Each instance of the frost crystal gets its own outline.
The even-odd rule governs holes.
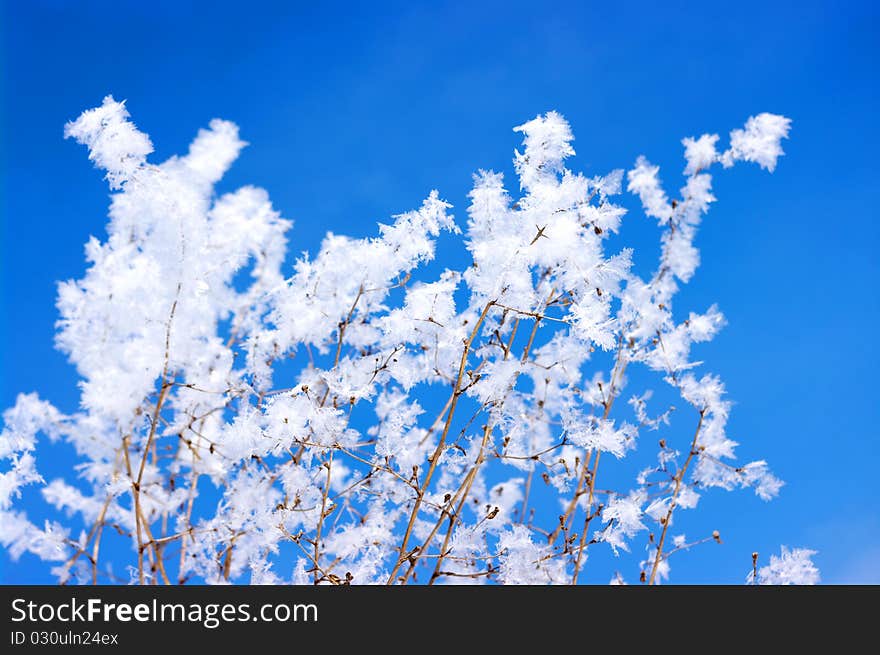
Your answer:
[[[711,166],[746,161],[774,170],[790,125],[787,118],[762,113],[731,133],[729,148],[719,155],[717,134],[684,139],[686,167],[678,198],[661,185],[659,167],[639,156],[632,170],[587,176],[568,169],[574,137],[567,120],[552,110],[515,128],[524,141],[513,157],[519,193],[508,191],[502,173],[482,170],[475,175],[462,238],[471,262],[430,276],[421,268],[435,257],[437,238],[463,232],[440,193],[432,190],[419,208],[393,216],[366,239],[328,233],[317,251],[286,264],[291,223],[274,208],[266,191],[249,185],[221,195],[214,188],[246,145],[235,124],[217,119],[198,132],[186,154],[153,163],[151,140],[130,121],[127,107],[111,97],[66,125],[65,134],[86,146],[112,191],[106,239],[87,242],[83,277],[58,284],[58,344],[80,375],[80,410],[67,416],[33,394],[22,394],[4,414],[0,443],[0,542],[10,556],[46,559],[61,582],[115,582],[119,573],[133,581],[277,584],[465,583],[546,584],[609,579],[591,572],[590,551],[608,546],[624,561],[635,539],[649,552],[637,575],[650,583],[668,578],[670,554],[696,545],[666,533],[676,511],[694,508],[709,488],[750,487],[767,500],[782,487],[763,460],[737,465],[726,425],[730,409],[720,378],[704,371],[690,353],[725,326],[720,309],[672,311],[676,293],[698,268],[697,229],[713,202]],[[660,259],[650,277],[635,274],[638,252],[610,246],[627,213],[619,199],[624,181],[659,227]],[[819,578],[806,550],[783,551],[756,575],[763,582],[814,582]],[[641,364],[683,401],[663,406],[643,387],[628,395],[629,405],[615,402]],[[40,464],[57,453],[72,462],[66,475],[46,480]],[[45,501],[48,520],[35,521],[20,510],[32,496]],[[623,480],[624,458],[645,455],[634,483]]]
[[[812,550],[800,548],[789,549],[782,545],[780,555],[771,555],[769,565],[760,568],[757,572],[757,583],[763,585],[816,585],[819,581],[819,571],[813,563],[811,557],[817,553]]]

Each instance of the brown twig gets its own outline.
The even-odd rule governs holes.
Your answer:
[[[698,424],[691,444],[689,453],[682,468],[678,471],[675,477],[675,484],[669,507],[665,517],[661,522],[663,526],[657,548],[657,550],[648,582],[649,586],[654,584],[659,564],[662,560],[664,543],[672,516],[681,487],[683,479],[694,456],[697,452],[697,443],[701,430],[706,409],[705,408],[700,411]]]
[[[464,345],[460,362],[458,375],[454,385],[452,399],[442,434],[431,458],[429,467],[415,500],[401,544],[398,551],[398,560],[391,572],[386,584],[390,585],[394,582],[396,574],[402,564],[406,559],[406,549],[422,501],[442,453],[460,395],[460,390],[471,345],[476,337],[481,326],[495,302],[490,300],[485,306]]]

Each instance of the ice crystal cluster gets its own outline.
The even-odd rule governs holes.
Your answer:
[[[513,160],[520,188],[509,191],[501,174],[482,170],[475,175],[466,220],[454,220],[449,205],[433,190],[418,209],[392,217],[373,237],[358,239],[328,232],[317,254],[285,265],[291,224],[274,209],[265,190],[250,185],[218,196],[214,188],[245,145],[235,124],[217,119],[197,134],[187,154],[152,164],[150,138],[134,126],[124,105],[111,97],[67,125],[65,135],[86,146],[112,191],[106,239],[87,242],[85,276],[59,284],[57,345],[78,369],[81,410],[67,416],[31,392],[4,413],[0,448],[0,542],[14,559],[26,553],[49,562],[62,582],[407,584],[412,583],[583,583],[594,549],[645,551],[642,563],[612,579],[657,583],[669,577],[671,554],[720,535],[705,535],[691,542],[673,529],[674,513],[692,509],[709,489],[749,487],[763,499],[774,497],[782,484],[763,461],[739,464],[725,427],[730,409],[720,378],[700,371],[691,347],[713,338],[725,321],[717,307],[673,313],[674,296],[698,268],[697,229],[714,200],[709,170],[748,161],[773,172],[791,121],[763,113],[730,133],[728,149],[720,150],[717,134],[685,139],[685,181],[676,200],[666,194],[655,166],[641,156],[632,169],[589,178],[566,168],[574,137],[564,117],[552,111],[515,128],[523,141]],[[635,274],[631,249],[610,249],[626,212],[617,198],[631,191],[659,227],[660,259],[650,277]],[[809,550],[787,551],[750,577],[759,582],[815,583]],[[459,235],[471,263],[464,269],[422,274],[442,232]],[[669,406],[653,407],[650,389],[627,389],[628,374],[638,366],[681,397],[672,431]],[[618,489],[603,481],[603,466],[638,455],[644,460],[637,476]],[[68,478],[44,479],[38,458],[69,457]],[[22,508],[38,490],[50,519],[32,520]]]

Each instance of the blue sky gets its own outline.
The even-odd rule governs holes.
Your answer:
[[[880,461],[880,405],[876,397],[878,297],[876,142],[878,8],[870,2],[786,3],[565,3],[382,3],[68,2],[3,2],[2,37],[0,304],[0,406],[9,407],[18,391],[36,390],[67,412],[77,408],[75,371],[53,347],[55,282],[83,274],[83,244],[90,235],[103,236],[108,192],[82,148],[62,138],[63,124],[110,93],[125,100],[138,126],[152,136],[159,160],[184,149],[197,130],[215,116],[234,120],[250,144],[223,183],[225,189],[252,182],[268,189],[277,208],[294,221],[292,251],[315,250],[326,230],[367,236],[389,215],[415,207],[435,187],[463,218],[472,171],[486,167],[512,174],[513,126],[553,108],[569,118],[577,138],[574,168],[592,175],[631,165],[639,153],[659,164],[668,190],[681,186],[682,136],[726,132],[762,110],[794,119],[786,153],[773,176],[745,164],[715,175],[716,204],[697,237],[704,261],[676,307],[700,310],[717,301],[730,325],[696,354],[724,379],[735,405],[729,428],[745,459],[766,458],[786,483],[780,498],[767,505],[747,492],[707,494],[697,512],[723,532],[725,545],[696,551],[673,563],[675,582],[742,582],[754,549],[767,556],[782,544],[815,548],[825,583],[880,582],[880,495],[875,479]],[[633,211],[623,232],[647,268],[658,251],[650,221]],[[49,581],[31,559],[13,566],[0,554],[0,582]],[[452,240],[440,243],[440,256],[466,263]]]

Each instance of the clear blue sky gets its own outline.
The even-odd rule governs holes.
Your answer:
[[[825,582],[880,582],[880,515],[876,330],[878,322],[877,120],[878,8],[871,2],[623,3],[474,3],[306,3],[3,1],[0,195],[2,199],[0,330],[0,406],[10,405],[18,391],[36,390],[66,411],[77,409],[74,369],[53,349],[55,281],[83,274],[83,244],[91,233],[103,237],[108,191],[81,147],[62,139],[62,124],[109,93],[126,100],[137,124],[154,139],[157,160],[184,149],[196,131],[214,116],[234,120],[250,143],[223,186],[264,185],[283,214],[295,220],[293,251],[314,250],[326,230],[370,235],[377,220],[413,207],[435,186],[463,218],[471,172],[480,167],[508,171],[516,138],[509,128],[551,108],[567,116],[577,136],[574,168],[593,174],[631,165],[641,152],[657,163],[671,191],[680,186],[681,137],[729,130],[761,110],[785,114],[794,120],[785,155],[773,176],[746,165],[716,174],[716,203],[697,239],[704,258],[695,280],[679,298],[678,309],[702,309],[717,300],[730,325],[697,355],[725,380],[735,405],[729,429],[745,459],[766,458],[788,486],[768,505],[746,492],[706,494],[696,513],[723,530],[725,545],[698,550],[673,563],[675,582],[743,581],[752,549],[767,555],[783,544],[813,547]],[[49,580],[31,558],[14,567],[0,554],[0,582]],[[648,219],[633,213],[627,227],[643,258],[657,253]]]

